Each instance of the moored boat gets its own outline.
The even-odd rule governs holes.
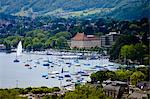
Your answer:
[[[18,44],[16,54],[16,59],[12,62],[16,62],[14,63],[19,62],[20,62],[18,58],[18,55],[19,57],[22,53],[22,44],[21,40]]]
[[[16,59],[12,62],[21,62],[17,59]]]
[[[67,74],[63,76],[67,77],[71,77],[71,75]]]
[[[31,65],[28,69],[32,69]]]
[[[26,67],[31,66],[29,64],[25,64]]]
[[[43,66],[50,66],[48,65],[50,64],[47,63],[43,64]]]

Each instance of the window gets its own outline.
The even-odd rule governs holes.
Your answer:
[[[110,45],[109,39],[110,38],[106,36],[105,39],[105,45]]]

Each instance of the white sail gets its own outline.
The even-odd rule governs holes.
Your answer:
[[[20,41],[17,47],[17,56],[20,56],[22,53],[22,42]]]

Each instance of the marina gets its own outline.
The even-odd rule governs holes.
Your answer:
[[[110,69],[116,69],[115,67],[118,67],[120,65],[111,62],[106,58],[89,60],[87,59],[80,59],[76,58],[74,59],[71,55],[71,59],[62,59],[60,53],[59,56],[57,51],[57,55],[47,55],[31,53],[23,53],[16,58],[20,61],[18,62],[14,62],[13,60],[15,59],[16,53],[12,53],[8,54],[4,53],[0,53],[0,63],[1,79],[0,88],[12,88],[16,87],[17,82],[17,86],[21,88],[32,87],[48,86],[49,87],[60,87],[64,86],[75,85],[76,83],[80,83],[82,84],[90,81],[90,74],[99,70],[109,70],[109,68],[105,68],[110,66]],[[31,60],[33,61],[28,61]]]

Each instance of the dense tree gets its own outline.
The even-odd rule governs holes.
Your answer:
[[[60,32],[55,35],[57,39],[59,37],[64,37],[66,39],[70,39],[72,37],[71,33],[67,32]]]
[[[150,67],[149,66],[145,67],[147,66],[143,67],[140,67],[136,68],[136,70],[141,72],[145,75],[145,79],[143,80],[148,81],[149,81],[150,77]]]
[[[103,94],[103,92],[102,88],[99,87],[97,88],[93,86],[89,85],[84,85],[82,86],[83,85],[76,87],[75,91],[66,93],[64,99],[112,99],[107,97]]]
[[[130,76],[131,82],[134,86],[135,85],[139,82],[144,80],[145,79],[145,75],[140,71],[137,71],[135,72]]]
[[[135,68],[128,70],[122,69],[115,71],[99,71],[95,73],[92,73],[91,77],[90,75],[92,83],[97,83],[99,80],[102,84],[102,81],[110,79],[112,80],[125,81],[125,82],[127,81],[131,81],[133,85],[134,83],[134,86],[137,82],[144,81],[148,81],[149,79],[149,67],[145,67],[147,66],[143,67],[139,67],[134,69]]]
[[[126,62],[127,59],[136,60],[142,64],[143,62],[143,60],[146,54],[146,48],[147,50],[146,46],[141,43],[138,43],[134,45],[126,45],[122,46],[120,53],[120,54],[125,60]]]
[[[133,59],[133,58],[135,55],[135,51],[136,51],[134,47],[134,45],[125,45],[123,46],[122,46],[120,54],[125,60],[125,64],[126,62],[126,60],[129,59]]]
[[[17,96],[20,94],[19,91],[18,91],[15,89],[0,89],[0,99],[26,99],[26,96],[25,98]]]
[[[90,74],[92,75],[90,76],[91,80],[92,83],[99,81],[100,81],[101,84],[104,80],[112,79],[113,81],[116,77],[116,74],[114,72],[110,71],[99,71],[95,73]]]
[[[56,48],[59,48],[60,49],[68,47],[67,40],[62,36],[56,39]]]
[[[123,35],[121,36],[117,39],[115,43],[112,47],[112,48],[109,53],[110,53],[110,59],[113,60],[120,58],[119,57],[120,50],[122,46],[131,44],[135,45],[133,44],[139,43],[139,40],[136,36],[132,35]]]
[[[132,75],[133,71],[125,70],[118,70],[115,72],[116,76],[116,80],[124,81],[128,81],[129,80],[131,75]]]
[[[143,64],[143,60],[146,55],[148,54],[148,50],[146,46],[141,43],[138,43],[134,46],[135,50],[135,58],[134,56],[135,60],[137,60],[142,64]]]

